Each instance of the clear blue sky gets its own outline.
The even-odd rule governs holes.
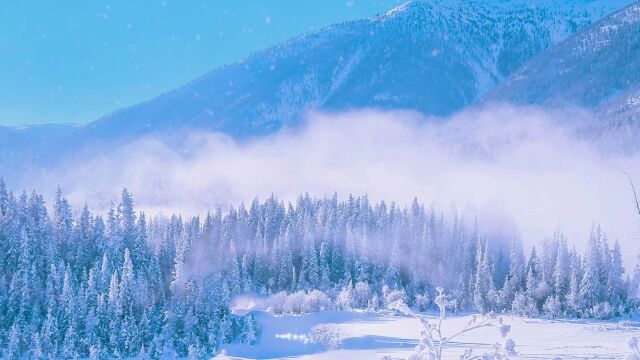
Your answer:
[[[365,17],[385,11],[399,4],[400,0],[165,0],[104,0],[18,1],[0,0],[0,125],[35,123],[85,123],[125,106],[140,102],[177,87],[215,68],[292,37],[336,22]]]

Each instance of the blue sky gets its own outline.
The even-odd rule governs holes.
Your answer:
[[[224,0],[210,1],[188,0],[108,0],[16,1],[0,0],[0,124],[7,125],[34,123],[86,123],[117,109],[143,101],[179,86],[217,67],[289,38],[336,22],[365,17],[385,11],[397,5],[400,0]]]

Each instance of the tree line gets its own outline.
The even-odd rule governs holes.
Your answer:
[[[483,231],[474,218],[466,220],[460,212],[426,208],[415,199],[407,208],[384,202],[371,203],[366,195],[338,200],[337,195],[318,199],[303,194],[293,203],[285,203],[274,196],[223,210],[219,208],[202,216],[183,218],[179,215],[147,217],[141,212],[135,212],[132,194],[123,189],[120,200],[104,214],[92,214],[86,206],[76,213],[59,190],[49,210],[41,194],[11,193],[0,179],[0,344],[7,358],[40,358],[181,357],[204,358],[232,342],[253,343],[259,336],[259,329],[252,315],[235,315],[230,306],[237,295],[252,294],[279,300],[278,311],[314,311],[333,306],[343,309],[380,309],[401,298],[416,310],[432,309],[437,287],[446,287],[457,310],[485,312],[508,312],[529,316],[570,317],[612,317],[635,311],[636,279],[624,275],[620,244],[610,241],[597,225],[592,229],[585,252],[580,254],[559,231],[526,254],[517,231]]]

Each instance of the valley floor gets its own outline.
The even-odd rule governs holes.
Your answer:
[[[421,330],[417,319],[388,313],[342,312],[325,312],[296,316],[292,315],[274,316],[264,312],[256,312],[256,319],[262,330],[261,340],[256,345],[227,345],[224,349],[230,359],[275,359],[279,358],[315,360],[322,359],[377,360],[387,356],[391,359],[405,359],[412,353]],[[564,359],[622,359],[627,353],[627,340],[632,336],[640,336],[640,322],[633,320],[617,320],[609,322],[580,320],[569,320],[529,319],[507,316],[504,321],[512,326],[510,336],[517,343],[518,359],[550,359],[557,357]],[[446,352],[445,359],[457,359],[469,347],[476,349],[474,353],[501,340],[495,330],[483,329],[458,338]],[[334,341],[339,339],[340,345],[338,349],[332,350],[312,339],[312,327],[326,323],[324,334]],[[469,321],[469,315],[452,315],[445,320],[443,331],[450,334],[462,328]],[[222,360],[228,357],[218,356]]]

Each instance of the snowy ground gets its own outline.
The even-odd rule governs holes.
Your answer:
[[[298,316],[273,316],[265,312],[256,312],[256,318],[263,330],[260,342],[254,345],[228,345],[225,349],[231,359],[272,359],[276,358],[299,359],[324,359],[375,360],[388,356],[392,359],[405,359],[416,345],[420,330],[419,322],[412,318],[390,314],[355,312],[327,312]],[[628,353],[626,342],[630,336],[640,336],[640,322],[623,320],[611,322],[591,321],[559,321],[505,317],[506,322],[512,326],[510,337],[516,341],[519,359],[551,359],[557,356],[563,359],[620,359]],[[476,349],[487,348],[500,339],[494,330],[484,329],[477,332],[463,336],[446,353],[446,359],[457,359],[467,347]],[[339,348],[333,350],[322,344],[313,341],[312,328],[320,324],[330,324],[328,333],[341,342]],[[450,316],[444,325],[445,333],[461,329],[468,320],[469,316]]]

